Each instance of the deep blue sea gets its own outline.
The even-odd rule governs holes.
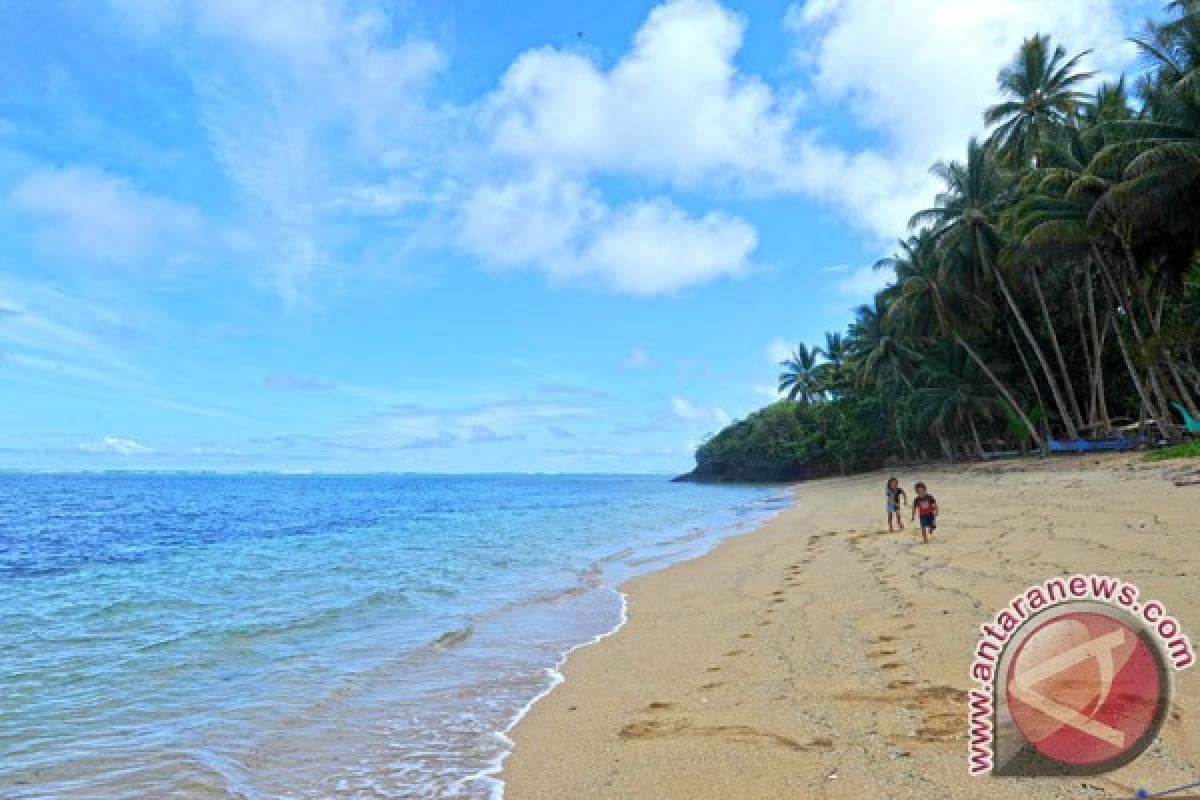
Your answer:
[[[0,798],[16,799],[496,797],[502,789],[492,776],[511,743],[503,733],[537,695],[552,685],[563,653],[613,629],[623,619],[623,598],[614,588],[628,576],[699,554],[723,536],[753,527],[791,501],[780,489],[694,486],[645,476],[412,476],[404,475],[24,474],[0,473]]]

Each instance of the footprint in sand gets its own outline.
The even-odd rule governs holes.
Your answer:
[[[669,710],[676,707],[676,703],[661,701],[656,701],[651,703],[647,706],[647,710]]]
[[[888,662],[881,665],[881,669],[888,670],[893,670],[897,669],[902,665],[896,662]]]
[[[731,657],[741,655],[745,653],[745,650],[736,649],[726,652],[724,655],[727,657]]]
[[[709,690],[717,688],[723,686],[725,682],[719,681],[715,681],[704,684],[700,686],[700,690]]]
[[[753,634],[751,633],[741,633],[738,638],[742,639],[746,639],[753,638]]]
[[[718,666],[713,666],[708,668],[705,671],[710,673],[715,672],[719,672],[722,668]]]

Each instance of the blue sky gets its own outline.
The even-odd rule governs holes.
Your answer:
[[[994,74],[1026,34],[1048,31],[1072,51],[1095,49],[1088,64],[1105,76],[1137,67],[1127,40],[1159,4],[1113,0],[1011,0],[980,5],[944,0],[814,0],[786,3],[398,2],[224,0],[9,3],[0,23],[0,466],[15,468],[155,468],[449,471],[684,471],[703,436],[769,401],[779,359],[791,343],[840,329],[885,276],[869,270],[935,189],[926,167],[963,149],[993,95]]]

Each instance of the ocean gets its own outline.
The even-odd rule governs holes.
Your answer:
[[[560,679],[556,669],[568,651],[612,631],[624,618],[624,600],[615,587],[627,577],[702,553],[723,537],[752,528],[791,502],[780,489],[700,486],[644,476],[487,476],[210,474],[26,474],[0,473],[0,795],[9,800],[94,798],[335,798],[500,797],[497,769],[511,744],[505,733],[533,700]]]

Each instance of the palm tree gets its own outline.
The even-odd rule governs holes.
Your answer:
[[[951,278],[961,283],[963,290],[982,300],[986,299],[988,285],[997,286],[1042,368],[1061,419],[1071,440],[1079,438],[1077,427],[1059,387],[1058,380],[998,264],[1006,240],[1000,228],[1000,217],[1008,208],[1012,197],[1012,182],[1002,173],[989,150],[972,137],[968,144],[966,163],[937,163],[931,171],[946,184],[946,190],[936,198],[936,206],[913,214],[909,227],[931,225],[938,244],[944,282]]]
[[[985,304],[975,295],[946,280],[930,236],[924,233],[917,240],[925,244],[911,250],[908,257],[896,265],[899,280],[897,297],[888,309],[887,318],[896,329],[916,338],[934,342],[938,336],[948,337],[966,352],[1005,400],[1012,411],[1020,420],[1039,449],[1045,451],[1045,443],[1012,390],[985,361],[967,339],[988,315]]]
[[[977,363],[967,356],[964,350],[943,339],[923,360],[915,376],[919,385],[915,392],[918,419],[931,425],[942,434],[970,432],[975,451],[979,458],[984,458],[984,447],[979,433],[977,421],[990,422],[997,418],[1000,407],[995,388],[984,376]]]
[[[825,393],[836,397],[847,388],[850,382],[845,369],[847,357],[849,353],[848,342],[842,334],[837,332],[826,332],[824,346],[817,351],[819,355],[824,357],[825,361],[816,368],[818,382]]]
[[[1078,64],[1089,50],[1068,59],[1062,46],[1055,46],[1051,53],[1049,37],[1038,34],[1025,40],[1014,61],[998,73],[998,84],[1001,94],[1011,98],[986,109],[984,119],[988,126],[997,126],[988,141],[989,146],[995,148],[1005,162],[1017,166],[1032,164],[1036,168],[1040,167],[1043,150],[1075,116],[1085,95],[1078,87],[1095,73],[1079,71]]]
[[[820,395],[820,390],[817,369],[817,362],[821,352],[817,347],[808,348],[802,341],[797,346],[790,357],[779,364],[783,369],[778,378],[778,392],[785,393],[789,401],[799,401],[806,404],[813,403]]]

